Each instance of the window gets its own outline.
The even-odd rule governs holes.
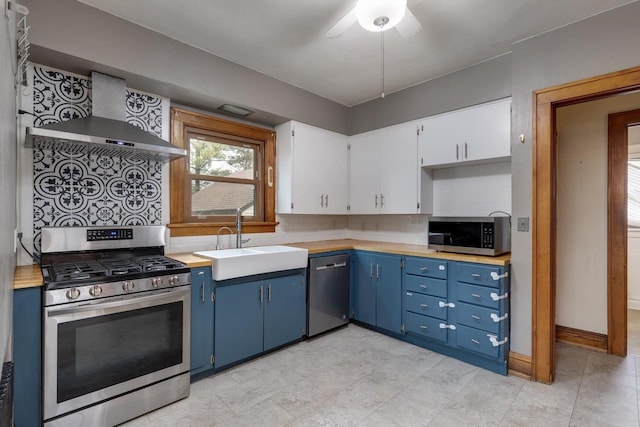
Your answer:
[[[221,226],[234,226],[236,210],[240,209],[244,221],[243,228],[246,232],[275,231],[275,190],[274,186],[275,136],[274,131],[220,119],[179,109],[172,108],[172,144],[187,149],[188,157],[171,161],[171,222],[168,226],[172,236],[201,235],[215,234]]]

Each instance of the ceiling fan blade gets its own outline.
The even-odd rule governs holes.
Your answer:
[[[407,38],[411,37],[417,33],[423,28],[415,16],[408,7],[403,18],[395,27],[403,38]]]
[[[348,30],[350,26],[354,24],[357,20],[355,8],[353,8],[343,17],[330,29],[325,33],[325,37],[330,38],[335,38],[340,36]]]

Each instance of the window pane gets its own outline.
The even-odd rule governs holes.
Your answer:
[[[255,150],[253,146],[238,146],[215,142],[206,141],[194,138],[190,138],[190,173],[203,175],[233,177],[243,179],[254,179],[255,175]]]
[[[228,215],[235,215],[237,207],[241,209],[242,215],[249,216],[255,216],[256,185],[250,184],[243,184],[197,180],[192,180],[192,216],[199,216]]]

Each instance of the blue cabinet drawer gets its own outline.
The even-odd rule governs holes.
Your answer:
[[[492,336],[497,341],[497,336],[488,332],[468,327],[462,325],[458,325],[457,330],[457,345],[460,347],[490,356],[496,358],[500,356],[500,351],[504,345],[498,344],[495,347],[491,340]]]
[[[441,298],[405,291],[404,296],[405,310],[420,314],[439,318],[439,319],[447,320],[447,307],[440,307],[440,303],[446,303],[447,301]]]
[[[443,279],[438,279],[404,274],[405,288],[407,291],[418,292],[435,296],[445,298],[447,297],[447,281]]]
[[[500,319],[499,311],[463,303],[458,303],[456,306],[457,319],[458,323],[497,334],[500,332],[500,328],[503,323],[508,321],[508,319]]]
[[[414,334],[438,340],[443,342],[447,342],[447,333],[448,329],[440,327],[440,324],[446,323],[440,319],[421,315],[409,312],[405,312],[405,330]]]
[[[405,273],[410,274],[443,279],[447,279],[447,271],[448,269],[446,261],[414,257],[406,257]]]
[[[498,277],[502,271],[500,267],[475,264],[469,263],[457,262],[455,265],[455,279],[459,282],[461,282],[498,288],[501,281]]]
[[[474,285],[458,283],[456,288],[458,301],[461,301],[480,305],[498,310],[501,308],[501,302],[504,301],[503,294],[499,293],[497,289]]]

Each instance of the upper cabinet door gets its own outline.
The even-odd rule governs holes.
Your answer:
[[[511,101],[507,99],[462,111],[463,150],[462,155],[464,161],[469,160],[496,159],[510,156],[510,127]]]
[[[350,138],[350,177],[349,184],[350,203],[350,214],[372,214],[379,213],[380,207],[380,195],[379,191],[380,185],[379,148],[381,141],[376,131],[372,131],[354,136]]]
[[[416,166],[417,146],[417,128],[415,123],[405,123],[380,130],[382,142],[379,149],[380,167],[380,213],[387,214],[405,214],[418,212],[418,170]]]
[[[462,140],[461,135],[461,117],[459,113],[454,112],[428,118],[423,121],[418,123],[419,132],[418,141],[419,151],[418,162],[419,166],[432,166],[455,163],[461,161]]]
[[[347,136],[297,122],[288,122],[276,127],[277,134],[277,213],[315,214],[347,214],[347,183],[348,175]]]

